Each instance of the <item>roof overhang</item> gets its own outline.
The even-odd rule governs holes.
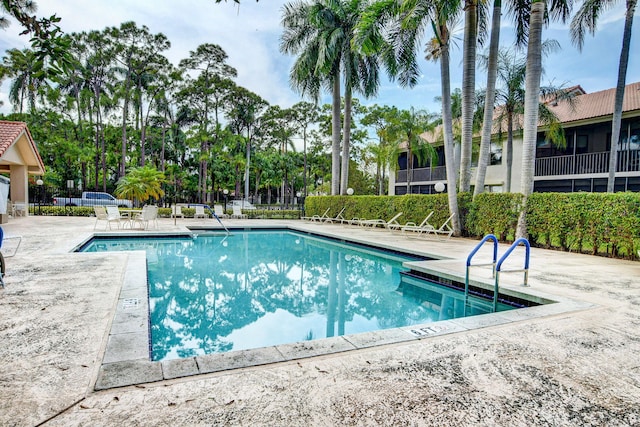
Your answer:
[[[0,173],[9,173],[12,165],[19,166],[26,166],[30,175],[43,175],[45,171],[44,165],[35,143],[26,125],[22,123],[23,127],[17,129],[17,132],[13,133],[9,141],[5,141],[0,148]],[[10,123],[6,122],[0,122],[0,126],[12,126],[15,128],[17,122]]]

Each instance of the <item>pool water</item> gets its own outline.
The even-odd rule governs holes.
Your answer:
[[[193,238],[102,238],[93,240],[83,251],[145,250],[147,255],[152,359],[156,361],[269,346],[355,333],[421,324],[492,311],[489,304],[477,303],[465,310],[464,296],[461,292],[403,275],[403,263],[417,258],[290,231],[233,231],[230,235],[215,233],[202,233]],[[500,309],[510,308],[501,304]]]

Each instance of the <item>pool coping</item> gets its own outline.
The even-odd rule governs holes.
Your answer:
[[[187,377],[284,362],[386,345],[414,342],[428,338],[593,308],[597,305],[564,297],[547,294],[534,288],[509,285],[501,286],[501,292],[547,304],[513,310],[403,327],[272,346],[156,362],[150,360],[149,315],[146,258],[145,251],[129,251],[124,276],[101,365],[93,390],[102,390]],[[450,269],[447,257],[428,261],[412,261],[404,264],[415,270],[459,280],[464,277]],[[159,236],[190,236],[191,231],[169,233],[163,232],[131,233],[94,233],[77,247],[94,237]],[[493,284],[489,280],[472,279],[474,286],[492,288]],[[364,242],[360,239],[348,239],[341,235],[340,240],[371,246],[371,242]],[[280,227],[281,228],[308,233],[293,226]],[[252,226],[238,229],[275,228]],[[326,237],[334,237],[327,233]]]

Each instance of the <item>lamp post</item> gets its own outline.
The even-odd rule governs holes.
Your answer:
[[[227,200],[229,192],[229,190],[225,188],[223,191],[224,199],[224,210],[226,216],[227,204]]]
[[[65,203],[65,212],[68,216],[69,215],[69,211],[67,209],[67,205],[69,205],[71,196],[71,191],[74,187],[74,180],[72,179],[68,180],[67,181],[67,191],[68,189],[67,198],[67,203]]]
[[[351,196],[352,195],[354,194],[354,189],[352,188],[348,188],[347,191],[347,195]]]
[[[296,194],[298,201],[299,210],[301,214],[300,216],[303,217],[305,216],[304,212],[305,208],[304,203],[305,195],[299,191]]]
[[[36,182],[38,189],[38,215],[41,215],[41,207],[42,197],[43,181],[42,179],[38,179]]]
[[[436,192],[441,193],[445,190],[445,184],[442,182],[437,182],[436,184],[435,182],[434,188]]]

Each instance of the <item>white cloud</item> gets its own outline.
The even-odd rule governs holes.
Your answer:
[[[289,107],[301,98],[290,89],[288,82],[289,70],[294,58],[280,54],[279,48],[281,12],[286,0],[243,0],[239,7],[231,0],[217,5],[214,0],[108,0],[48,0],[39,4],[38,16],[50,16],[55,13],[62,18],[61,26],[65,32],[101,30],[108,26],[117,26],[126,21],[135,21],[139,26],[146,25],[152,33],[164,32],[173,46],[165,54],[175,65],[203,43],[219,44],[229,55],[228,63],[238,70],[237,82],[261,96],[271,103]],[[604,15],[595,38],[588,35],[583,53],[579,53],[570,43],[566,26],[555,24],[543,32],[543,38],[557,38],[564,48],[561,53],[550,56],[545,63],[547,80],[560,78],[583,86],[587,92],[615,87],[624,8],[617,7]],[[440,109],[433,99],[440,94],[440,65],[420,60],[422,78],[419,86],[412,89],[403,89],[383,78],[378,98],[361,101],[366,104],[395,105],[401,108],[416,107],[434,112]],[[0,51],[15,47],[22,48],[28,46],[28,36],[18,37],[19,27],[15,24],[1,34]],[[451,88],[458,88],[461,84],[460,47],[451,51]],[[627,81],[637,81],[640,74],[640,56],[631,54]],[[513,39],[513,29],[507,18],[503,18],[502,45],[508,45]],[[8,86],[5,81],[1,88],[0,99],[5,99]],[[477,75],[477,87],[485,86],[485,76]],[[7,113],[10,109],[6,102],[0,110]],[[638,36],[631,42],[637,44]],[[328,94],[322,100],[328,102]]]

